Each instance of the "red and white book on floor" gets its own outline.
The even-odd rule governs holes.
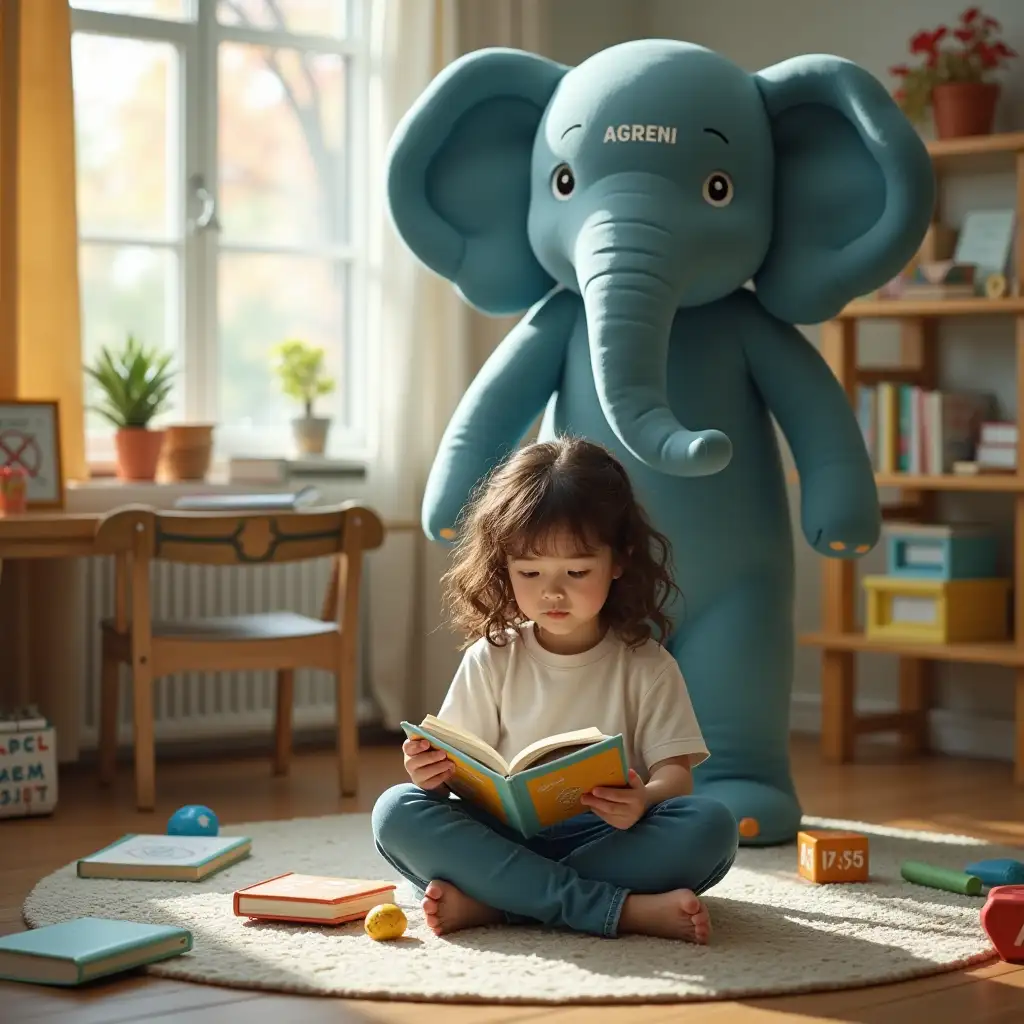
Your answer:
[[[334,925],[364,918],[369,910],[382,903],[389,902],[396,887],[395,882],[314,875],[288,872],[235,891],[233,898],[234,914],[238,916],[268,920],[277,920]]]

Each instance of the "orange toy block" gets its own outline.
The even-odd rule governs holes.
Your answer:
[[[815,830],[798,832],[798,873],[809,881],[817,883],[853,882],[866,882],[869,877],[869,842],[866,835],[850,831]]]

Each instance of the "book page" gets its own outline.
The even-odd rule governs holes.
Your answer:
[[[427,715],[423,720],[420,727],[426,732],[431,733],[438,738],[473,758],[492,770],[502,775],[509,775],[510,768],[508,764],[494,748],[477,737],[453,724],[439,719],[432,715]]]
[[[509,764],[508,774],[514,774],[579,749],[607,739],[607,736],[594,727],[588,727],[542,738],[527,746],[516,755]]]

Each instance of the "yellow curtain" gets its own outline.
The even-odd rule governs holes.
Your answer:
[[[58,399],[64,479],[81,479],[88,476],[85,454],[77,231],[74,115],[71,64],[69,0],[0,0],[0,243],[0,399]]]

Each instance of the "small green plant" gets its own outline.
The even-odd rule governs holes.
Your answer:
[[[336,385],[334,380],[327,372],[324,364],[325,356],[324,350],[297,339],[289,339],[274,347],[274,369],[281,383],[282,390],[286,395],[303,403],[306,418],[312,418],[315,399],[333,392]]]
[[[125,345],[119,350],[112,350],[106,346],[102,347],[92,366],[85,366],[86,373],[96,384],[102,395],[102,403],[89,408],[106,418],[115,428],[147,427],[151,420],[168,405],[172,388],[174,372],[170,367],[171,354],[144,346],[129,332]]]

